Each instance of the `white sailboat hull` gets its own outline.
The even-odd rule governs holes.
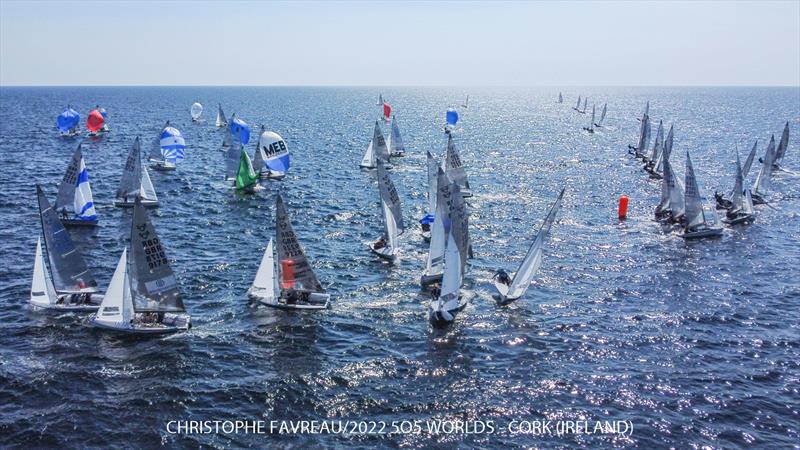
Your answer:
[[[321,310],[329,308],[330,294],[324,293],[312,293],[310,294],[308,303],[287,303],[284,298],[277,298],[273,295],[271,293],[264,297],[260,297],[257,292],[249,293],[250,298],[266,306],[279,309],[304,310]]]
[[[394,262],[397,258],[396,251],[388,246],[388,245],[382,248],[378,249],[374,248],[373,244],[369,244],[368,246],[371,252],[383,259]]]
[[[116,200],[113,205],[117,207],[128,208],[132,208],[136,202],[132,201],[126,201]],[[142,205],[147,208],[154,208],[159,206],[159,202],[151,200],[142,200]]]
[[[187,330],[191,328],[191,317],[187,314],[177,314],[165,313],[163,323],[153,324],[144,324],[135,322],[126,324],[115,322],[106,322],[98,320],[96,316],[92,316],[88,322],[94,327],[124,333],[145,335],[168,334]]]
[[[466,307],[468,298],[469,296],[462,292],[459,296],[457,306],[448,310],[435,310],[429,306],[428,313],[428,317],[431,324],[435,327],[444,327],[453,323],[458,313]]]
[[[99,308],[103,298],[103,295],[99,294],[91,294],[90,304],[67,304],[49,303],[49,297],[46,293],[36,292],[31,293],[30,303],[36,310],[52,310],[72,312],[96,312]],[[55,300],[57,302],[62,299],[66,302],[68,299],[70,294],[59,294]]]

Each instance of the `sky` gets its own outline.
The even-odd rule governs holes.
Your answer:
[[[689,85],[800,86],[800,0],[737,2],[606,2],[602,1],[526,2],[393,2],[143,1],[34,1],[0,0],[0,85],[260,85],[435,86],[684,86]]]

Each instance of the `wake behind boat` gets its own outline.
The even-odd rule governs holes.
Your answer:
[[[278,264],[274,262],[272,240],[269,241],[254,281],[248,292],[248,297],[267,306],[283,309],[308,310],[318,310],[325,309],[329,306],[330,294],[326,293],[319,282],[294,231],[284,205],[281,194],[277,194],[275,210],[276,218],[276,232]]]
[[[542,263],[544,241],[549,234],[551,228],[555,220],[556,215],[560,209],[561,203],[565,190],[562,188],[557,198],[551,207],[549,212],[539,229],[537,234],[515,274],[513,279],[503,270],[498,271],[493,277],[494,283],[498,292],[492,296],[499,304],[507,304],[518,299],[524,294]]]
[[[99,292],[96,282],[80,253],[38,184],[36,185],[42,236],[37,242],[29,303],[36,308],[72,311],[95,311],[104,297]]]
[[[110,284],[97,313],[90,317],[89,323],[96,327],[120,332],[138,334],[166,334],[191,329],[191,317],[186,311],[178,284],[162,244],[140,198],[135,200],[130,239],[130,252],[125,248],[118,262]]]

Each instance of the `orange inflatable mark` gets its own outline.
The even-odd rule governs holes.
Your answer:
[[[281,261],[281,276],[282,274],[281,285],[282,289],[288,289],[293,288],[295,284],[294,273],[294,261],[290,259],[286,259]]]
[[[626,195],[622,195],[619,200],[618,215],[619,219],[622,220],[626,219],[629,200],[629,199]]]

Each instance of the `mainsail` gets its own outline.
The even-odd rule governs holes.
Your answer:
[[[88,269],[86,264],[67,231],[64,227],[57,214],[48,201],[39,185],[37,184],[37,195],[41,222],[45,245],[45,250],[49,263],[49,269],[55,289],[60,293],[89,293],[98,292],[96,281]]]
[[[444,262],[445,242],[447,238],[446,230],[449,230],[450,226],[449,213],[450,209],[449,204],[452,197],[451,181],[448,179],[448,175],[439,167],[437,170],[437,184],[435,216],[436,218],[431,226],[431,237],[425,273],[430,276],[441,274]]]
[[[447,174],[450,180],[458,184],[462,190],[469,190],[470,188],[466,172],[462,164],[459,153],[453,140],[452,134],[448,134],[448,139],[445,165]]]
[[[588,101],[588,97],[586,98],[584,98],[584,100],[582,112],[586,112]]]
[[[654,164],[660,156],[663,150],[664,142],[664,134],[663,121],[660,119],[650,159]]]
[[[428,189],[427,193],[428,197],[428,214],[432,215],[435,214],[436,204],[438,171],[440,166],[430,151],[427,151],[427,169]]]
[[[471,245],[469,233],[468,216],[465,202],[457,183],[451,182],[451,189],[452,195],[449,207],[449,216],[451,223],[450,225],[454,239],[459,248],[459,253],[461,260],[461,264],[462,276],[466,266],[466,261],[471,252]]]
[[[663,143],[663,148],[655,164],[655,168],[654,169],[657,173],[661,173],[663,170],[663,162],[668,159],[671,154],[672,149],[673,145],[673,126],[671,125],[668,133],[666,138]]]
[[[668,159],[664,159],[663,163],[664,169],[664,183],[668,186],[669,192],[669,208],[674,219],[677,219],[685,214],[685,209],[684,190]]]
[[[599,121],[595,124],[596,126],[601,127],[604,121],[607,111],[607,103],[604,103],[604,104],[600,117]]]
[[[689,153],[687,153],[685,180],[685,204],[686,228],[690,229],[705,222],[703,207],[703,202],[696,179]]]
[[[638,144],[635,151],[638,157],[644,154],[644,152],[649,144],[651,130],[649,118],[647,115],[643,116],[640,132],[640,136]]]
[[[577,110],[579,110],[581,105],[581,97],[580,94],[577,100],[577,103],[574,109]]]
[[[228,149],[226,157],[226,171],[225,180],[230,181],[235,180],[239,167],[241,157],[242,147],[241,141],[237,138],[232,139],[230,147]]]
[[[227,125],[227,120],[225,116],[224,112],[220,104],[219,103],[218,107],[218,111],[215,122],[216,127],[223,127]]]
[[[389,140],[388,147],[391,155],[396,155],[400,154],[405,153],[405,148],[402,137],[400,133],[399,127],[396,119],[393,114],[391,124],[391,131],[389,135]]]
[[[138,137],[135,140],[132,148],[128,155],[119,188],[116,193],[116,198],[126,198],[131,195],[131,200],[139,193],[142,182],[142,178],[143,174],[140,155],[140,141]]]
[[[733,192],[731,198],[732,208],[734,211],[742,209],[743,204],[743,182],[744,184],[742,168],[738,151],[737,149],[736,154],[736,165],[735,182]]]
[[[384,220],[384,236],[386,237],[388,245],[392,252],[397,249],[397,237],[404,232],[404,227],[401,204],[397,191],[383,163],[380,159],[377,164],[377,176],[381,209]]]
[[[743,178],[746,179],[748,175],[757,152],[757,148],[758,140],[756,139],[750,152],[746,160],[742,170]]]
[[[184,312],[185,310],[176,278],[170,266],[166,253],[142,203],[137,197],[134,208],[131,230],[130,252],[128,256],[130,286],[135,312]]]
[[[770,180],[775,160],[776,151],[774,135],[771,137],[766,150],[765,155],[762,161],[762,166],[755,183],[755,193],[760,196],[764,196],[767,195],[770,187]]]
[[[589,131],[593,131],[594,130],[595,114],[595,104],[593,104],[592,114],[591,117],[589,127],[587,128]]]
[[[559,92],[558,101],[558,103],[563,103],[563,97],[561,92]]]
[[[563,187],[556,200],[551,207],[524,259],[522,261],[514,276],[508,291],[505,296],[512,299],[518,298],[523,294],[530,284],[533,276],[541,265],[542,259],[544,239],[547,237],[554,222],[556,215],[560,209],[561,203],[564,193]]]
[[[362,167],[371,168],[376,168],[376,159],[379,158],[388,163],[390,158],[390,154],[384,137],[381,131],[380,126],[378,121],[376,121],[372,140],[362,160],[361,165]]]
[[[789,134],[789,125],[788,121],[787,121],[783,130],[782,135],[777,148],[773,164],[777,165],[781,162],[785,155],[788,146]]]
[[[293,289],[297,291],[324,292],[322,287],[313,271],[292,227],[281,194],[276,195],[276,220],[277,248],[281,285],[282,289]]]

